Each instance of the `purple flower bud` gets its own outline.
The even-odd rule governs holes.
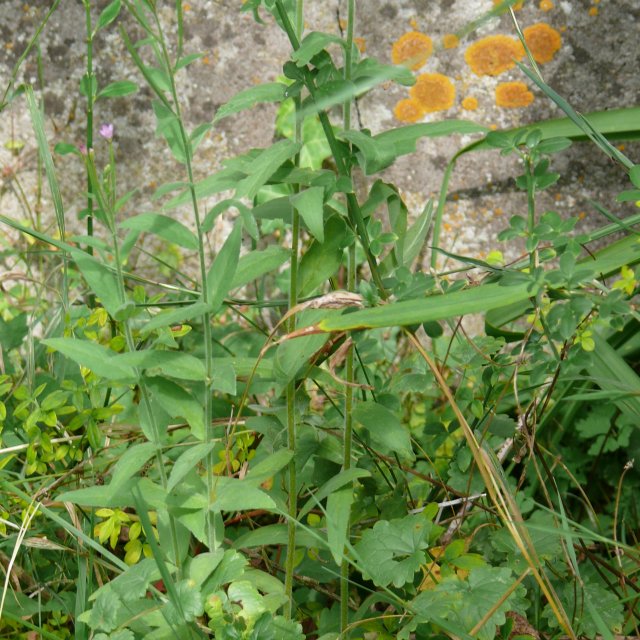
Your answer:
[[[99,131],[100,136],[107,140],[112,140],[114,133],[114,125],[111,123],[105,123],[100,126]]]

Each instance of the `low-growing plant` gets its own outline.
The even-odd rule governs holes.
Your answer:
[[[577,219],[540,209],[538,194],[559,180],[553,157],[577,143],[605,153],[628,173],[632,186],[618,201],[640,200],[640,170],[610,140],[638,137],[638,109],[580,115],[539,76],[533,57],[522,70],[568,117],[498,132],[468,120],[445,120],[398,127],[376,134],[354,126],[352,111],[359,97],[385,82],[413,85],[411,66],[388,65],[362,54],[356,44],[356,2],[348,0],[344,33],[305,32],[303,0],[245,0],[240,10],[281,29],[292,47],[279,80],[242,90],[208,121],[189,130],[176,80],[200,55],[186,52],[180,1],[170,29],[151,0],[113,0],[99,13],[85,0],[88,63],[80,86],[87,118],[83,147],[59,139],[53,155],[34,87],[16,84],[21,58],[0,104],[27,104],[57,223],[53,233],[38,221],[0,220],[48,253],[4,252],[3,260],[32,274],[7,288],[0,312],[0,492],[0,559],[4,572],[0,632],[8,637],[130,639],[211,637],[223,640],[378,638],[612,637],[637,633],[638,477],[632,462],[638,445],[638,264],[637,214],[620,220],[603,203],[593,204],[609,223],[589,233],[576,232]],[[117,131],[110,123],[97,128],[107,150],[94,149],[94,106],[99,99],[123,99],[139,87],[130,80],[98,85],[93,41],[98,31],[116,28],[151,98],[157,134],[164,139],[181,172],[151,196],[119,190]],[[517,157],[522,171],[514,183],[526,196],[526,215],[512,215],[486,260],[447,251],[440,242],[449,182],[458,157],[491,150]],[[477,136],[449,162],[438,202],[410,212],[398,188],[381,173],[422,139],[455,134]],[[278,103],[273,145],[224,160],[222,169],[197,180],[198,145],[219,122],[264,102]],[[86,235],[71,235],[58,184],[63,162],[82,162],[86,173]],[[227,236],[212,256],[206,239],[221,218]],[[463,36],[516,3],[506,0],[469,26]],[[154,258],[157,278],[139,275],[136,255]],[[461,319],[482,312],[485,331],[467,332]],[[502,242],[518,243],[523,257],[507,264]]]

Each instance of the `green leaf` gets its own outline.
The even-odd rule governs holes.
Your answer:
[[[10,320],[5,321],[0,314],[0,343],[5,353],[20,346],[25,336],[28,334],[29,330],[27,323],[27,313],[19,313]]]
[[[268,455],[268,457],[250,468],[247,478],[250,482],[260,483],[272,477],[286,466],[294,456],[294,452],[288,449],[280,449],[274,453]]]
[[[217,358],[212,371],[212,377],[211,384],[213,389],[225,393],[233,395],[236,393],[236,374],[234,364],[232,358]]]
[[[328,545],[336,564],[340,565],[344,557],[345,544],[348,539],[349,520],[354,497],[352,487],[331,493],[327,500],[326,516]]]
[[[183,68],[184,68],[193,62],[206,56],[206,53],[194,53],[185,56],[176,62],[174,70],[176,72]]]
[[[176,115],[161,100],[153,100],[152,105],[157,122],[156,127],[156,135],[159,137],[164,137],[174,157],[179,163],[184,164],[187,158],[187,153],[191,157],[191,149],[185,149],[184,141],[181,134],[180,124]]]
[[[137,380],[136,372],[130,364],[125,362],[116,362],[115,358],[120,357],[108,348],[92,342],[70,338],[51,338],[41,340],[41,343],[54,349],[78,364],[89,369],[98,375],[109,380],[132,383]]]
[[[127,229],[132,229],[139,232],[152,233],[171,243],[176,244],[187,249],[198,250],[198,240],[196,235],[180,222],[163,214],[149,212],[147,213],[142,213],[127,219],[120,223],[120,226]]]
[[[269,612],[264,612],[257,620],[247,640],[304,640],[303,628],[301,624],[293,620],[287,620],[281,615],[274,616]]]
[[[287,545],[288,537],[287,525],[283,524],[274,524],[272,525],[265,525],[242,535],[233,542],[233,546],[238,549],[277,545]],[[296,546],[309,548],[321,546],[324,546],[324,542],[309,532],[301,529],[296,535]],[[318,505],[314,502],[314,507]]]
[[[106,632],[110,632],[118,626],[118,615],[122,606],[119,598],[115,592],[111,589],[102,589],[96,599],[89,618],[88,624],[94,630],[101,630]]]
[[[241,237],[242,228],[241,224],[236,223],[232,231],[227,238],[223,246],[218,253],[211,266],[207,275],[207,285],[209,297],[209,302],[214,314],[220,308],[227,294],[231,287],[238,264],[241,244]]]
[[[131,352],[115,355],[108,366],[138,367],[145,370],[148,376],[162,374],[178,379],[201,381],[205,380],[205,370],[204,363],[197,358],[187,353],[174,351],[146,350]]]
[[[360,559],[360,565],[364,579],[371,579],[378,586],[385,587],[391,584],[398,588],[413,580],[414,575],[426,561],[424,550],[428,547],[428,538],[433,523],[420,515],[409,515],[404,518],[377,522],[372,529],[365,530],[360,541],[356,544],[355,549]]]
[[[96,100],[103,98],[109,98],[120,97],[132,94],[138,92],[138,86],[136,83],[129,81],[118,81],[109,84],[98,92],[96,96]]]
[[[123,600],[141,598],[145,596],[151,582],[159,579],[160,575],[159,571],[153,559],[149,558],[145,558],[136,564],[130,567],[124,572],[115,578],[108,584]]]
[[[95,31],[96,32],[112,23],[118,16],[121,8],[121,0],[112,0],[101,12],[96,26]]]
[[[152,395],[152,401],[160,406],[172,418],[183,418],[189,425],[193,436],[198,439],[203,439],[205,435],[205,429],[202,404],[187,391],[173,381],[158,377],[151,377],[144,380]]]
[[[176,592],[177,600],[171,599],[166,603],[164,615],[166,615],[167,621],[174,625],[179,626],[183,621],[190,622],[201,616],[204,612],[203,601],[203,597],[198,588],[189,579],[183,579],[176,586]]]
[[[423,211],[411,227],[407,230],[403,251],[403,262],[406,267],[410,267],[422,250],[433,219],[433,201],[429,200],[426,204]]]
[[[240,257],[235,275],[232,282],[231,289],[235,289],[245,285],[280,267],[290,256],[290,252],[286,249],[276,245],[272,245],[264,250],[252,251]]]
[[[480,567],[471,570],[467,579],[462,581],[458,576],[445,577],[433,590],[423,591],[410,603],[417,616],[417,621],[424,623],[443,619],[455,625],[468,633],[490,610],[494,612],[474,637],[480,640],[493,640],[496,634],[496,627],[502,626],[506,620],[506,612],[511,610],[522,611],[524,587],[520,586],[505,598],[514,583],[510,568]]]
[[[300,337],[282,342],[277,348],[274,360],[274,376],[279,383],[284,385],[291,381],[305,364],[322,346],[326,341],[326,337],[322,334],[314,334],[306,336]],[[305,326],[315,318],[319,318],[323,313],[318,310],[312,310],[300,315],[300,326]]]
[[[112,478],[108,488],[114,493],[118,491],[127,484],[130,480],[146,463],[157,451],[156,445],[150,442],[146,442],[131,446],[123,453],[114,467],[112,473]]]
[[[301,145],[288,140],[282,140],[261,151],[248,165],[246,171],[247,177],[243,179],[237,184],[236,193],[237,198],[243,197],[254,198],[257,194],[259,190],[283,163],[294,156],[299,150]]]
[[[222,511],[229,511],[233,512],[245,510],[262,509],[268,510],[275,509],[276,505],[272,498],[262,491],[251,484],[250,481],[233,478],[223,477],[217,477],[214,482],[213,499],[212,510],[217,512]]]
[[[299,266],[298,279],[298,296],[305,297],[311,295],[314,291],[318,287],[336,272],[342,263],[343,249],[353,243],[353,235],[342,218],[334,215],[327,221],[325,229],[325,243],[314,241],[310,248],[303,256]]]
[[[324,331],[339,331],[368,328],[376,328],[409,325],[475,313],[479,313],[529,299],[536,295],[536,289],[530,290],[530,284],[507,286],[491,283],[454,292],[431,296],[423,299],[414,299],[373,308],[361,310],[329,318],[320,322],[318,326]]]
[[[629,396],[611,400],[621,412],[630,418],[632,424],[639,425],[638,419],[640,415],[640,377],[634,370],[614,348],[596,332],[594,332],[595,350],[591,353],[593,361],[589,369],[589,374],[592,380],[603,390],[615,393],[621,390],[630,392]]]
[[[54,147],[54,152],[59,155],[66,155],[70,153],[73,153],[80,156],[80,152],[77,146],[69,143],[57,143]]]
[[[212,451],[216,443],[210,442],[192,446],[179,456],[172,469],[167,486],[167,490],[170,491],[177,486],[180,481],[190,472],[194,469],[199,462],[208,454]]]
[[[326,33],[313,31],[306,35],[301,42],[299,48],[293,52],[291,57],[298,67],[308,64],[313,57],[332,43],[338,44],[344,47],[344,41],[337,36]]]
[[[217,193],[230,189],[235,188],[240,180],[245,177],[245,174],[240,172],[236,169],[224,169],[204,179],[195,184],[195,193],[197,199],[207,198]],[[162,207],[166,211],[171,210],[183,205],[190,203],[192,198],[190,189],[186,189],[181,193],[173,198]]]
[[[454,134],[464,134],[486,132],[486,128],[473,122],[462,120],[447,120],[440,122],[417,124],[404,126],[373,136],[366,132],[353,130],[342,132],[341,137],[357,146],[359,151],[357,155],[361,166],[368,176],[389,166],[400,156],[415,152],[417,141],[423,137],[433,137],[446,136]]]
[[[275,82],[273,83],[266,83],[241,91],[225,104],[220,107],[216,113],[212,123],[215,123],[230,115],[252,107],[259,103],[270,102],[277,102],[283,100],[287,85]]]
[[[310,187],[290,197],[291,204],[299,213],[310,232],[320,243],[324,243],[324,188],[320,187]]]
[[[401,422],[397,415],[382,405],[372,401],[365,401],[357,404],[353,412],[354,419],[364,427],[370,435],[374,447],[380,449],[384,453],[394,452],[404,458],[413,459],[414,456],[408,429]]]
[[[328,496],[342,487],[353,482],[358,479],[371,476],[370,472],[363,469],[353,467],[349,469],[342,471],[328,480],[323,486],[319,488],[305,504],[298,514],[298,518],[301,519],[313,509],[317,507],[317,504]]]
[[[144,337],[148,336],[153,330],[166,326],[180,324],[194,318],[203,316],[205,313],[213,311],[211,305],[200,302],[195,303],[169,311],[163,311],[152,318],[141,328],[141,335]]]
[[[100,301],[111,317],[115,317],[115,315],[122,304],[120,288],[118,282],[116,274],[106,265],[87,253],[77,249],[73,249],[71,254],[91,290]]]
[[[636,164],[630,169],[629,174],[630,179],[634,186],[640,188],[640,164]]]

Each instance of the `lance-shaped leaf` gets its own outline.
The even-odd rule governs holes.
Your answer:
[[[495,282],[454,292],[431,296],[423,299],[413,299],[327,318],[321,321],[318,326],[322,331],[339,331],[369,328],[378,328],[410,325],[474,313],[479,313],[529,299],[537,293],[537,287],[532,284],[521,284],[510,286],[501,286]]]
[[[311,233],[320,243],[324,243],[324,223],[323,219],[324,211],[323,203],[324,195],[324,189],[321,187],[311,187],[299,193],[291,196],[291,203],[300,214],[305,224]]]
[[[131,229],[141,232],[153,233],[167,241],[178,245],[187,249],[198,250],[198,240],[195,234],[189,230],[186,226],[177,220],[158,213],[146,212],[127,219],[119,225],[124,228]]]
[[[138,378],[131,363],[118,362],[114,359],[119,356],[106,347],[92,342],[70,338],[51,338],[42,340],[41,343],[61,353],[78,364],[89,369],[98,375],[110,380],[128,382],[133,382]]]
[[[243,110],[251,108],[258,103],[271,102],[277,102],[283,100],[285,96],[286,85],[281,83],[266,83],[241,91],[219,108],[214,117],[213,122],[215,123],[233,114]]]

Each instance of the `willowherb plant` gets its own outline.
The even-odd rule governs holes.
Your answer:
[[[344,33],[305,32],[303,0],[246,0],[240,9],[281,28],[292,48],[279,80],[244,90],[190,131],[175,79],[199,56],[184,53],[182,5],[176,5],[174,42],[153,1],[113,0],[99,14],[84,0],[87,30],[87,68],[81,84],[87,118],[85,149],[59,143],[56,151],[81,156],[87,174],[87,235],[68,238],[56,171],[33,88],[24,89],[58,222],[58,238],[4,217],[2,222],[57,250],[50,263],[63,265],[63,296],[41,312],[46,333],[26,362],[23,344],[30,328],[18,305],[2,307],[3,370],[0,379],[0,463],[2,560],[7,577],[0,606],[4,633],[36,629],[45,637],[277,639],[502,637],[537,632],[590,637],[632,632],[637,623],[632,576],[639,560],[632,538],[638,525],[633,496],[639,479],[624,455],[638,447],[637,315],[635,310],[638,215],[620,221],[600,202],[594,205],[611,223],[589,234],[573,234],[576,221],[539,208],[537,194],[556,182],[552,158],[583,136],[627,169],[634,187],[620,199],[639,198],[639,171],[603,134],[635,135],[637,110],[579,116],[534,71],[521,67],[568,117],[495,133],[469,120],[447,120],[403,126],[374,135],[353,125],[355,99],[383,82],[415,83],[411,70],[362,56],[355,44],[356,2],[348,0]],[[108,143],[108,158],[93,150],[93,106],[102,98],[123,98],[138,88],[129,80],[98,87],[92,38],[127,12],[141,38],[120,23],[122,41],[151,93],[156,125],[181,170],[175,182],[157,187],[153,212],[137,193],[119,193],[117,131],[107,122],[96,130]],[[451,253],[439,243],[449,180],[460,155],[491,149],[518,156],[523,170],[515,185],[527,194],[527,216],[513,216],[497,241],[521,242],[525,257],[508,265],[497,248],[487,260]],[[460,133],[479,137],[455,155],[446,171],[439,202],[412,216],[397,187],[378,175],[400,156],[414,152],[419,139]],[[262,102],[279,103],[274,144],[226,160],[221,170],[196,181],[197,145],[218,122]],[[131,253],[151,236],[197,254],[198,277],[171,272],[180,283],[147,280],[137,274]],[[230,230],[213,259],[207,249],[207,236],[223,214]],[[458,318],[483,312],[486,333],[469,337]],[[468,278],[453,278],[437,269],[438,255],[456,263]],[[620,230],[628,234],[597,252],[586,247]],[[173,217],[184,206],[192,212],[191,228]],[[47,582],[46,595],[34,606],[37,581]],[[366,189],[356,189],[356,170],[367,176]],[[4,99],[20,99],[11,82]],[[603,491],[583,488],[594,477]],[[508,1],[491,10],[491,16],[515,3]]]

